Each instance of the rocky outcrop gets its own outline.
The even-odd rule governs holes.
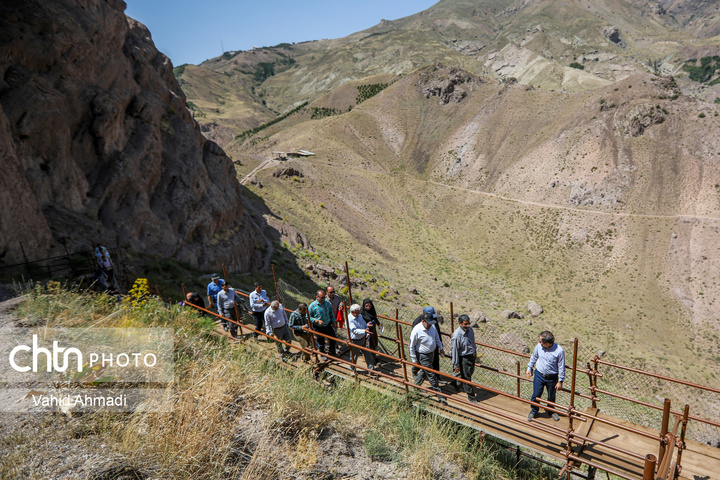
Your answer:
[[[625,44],[620,35],[619,30],[617,26],[608,26],[603,28],[603,33],[610,41],[624,48]]]
[[[435,97],[439,97],[441,106],[452,102],[459,103],[466,98],[473,86],[483,83],[480,78],[464,70],[455,67],[449,68],[439,65],[426,68],[421,74],[419,80],[419,85],[425,98]]]
[[[185,97],[173,75],[170,60],[156,50],[146,27],[124,15],[125,3],[121,0],[31,0],[0,3],[0,145],[4,174],[0,180],[0,262],[11,263],[21,260],[20,240],[30,259],[68,250],[89,248],[92,242],[127,245],[134,250],[174,257],[201,268],[226,263],[233,271],[250,267],[256,234],[244,223],[240,188],[232,163],[219,146],[203,137],[186,106]]]

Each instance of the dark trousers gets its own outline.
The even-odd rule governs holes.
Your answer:
[[[238,326],[236,313],[234,308],[227,310],[221,320],[224,327],[227,326],[232,337],[237,337]],[[233,321],[229,321],[229,319]]]
[[[433,389],[438,390],[439,388],[439,382],[436,374],[422,369],[417,369],[419,370],[414,379],[415,384],[419,385],[426,376],[430,384]],[[434,369],[433,361],[436,356],[436,351],[431,353],[418,353],[418,362],[421,366]]]
[[[255,322],[255,328],[256,330],[264,332],[264,311],[260,312],[257,312],[253,311],[252,314],[254,318]],[[258,333],[254,333],[254,337],[256,338],[260,335]]]
[[[325,342],[328,340],[329,344],[329,354],[334,357],[336,356],[336,341],[332,339],[327,339],[321,336],[317,336],[318,349],[322,352],[326,354]],[[323,327],[317,326],[313,326],[314,330],[318,332],[332,337],[336,337],[335,331],[331,324]]]
[[[278,338],[276,339],[282,340],[288,343],[292,343],[292,336],[290,332],[289,328],[286,324],[282,326],[277,328],[273,328],[273,334]],[[290,347],[279,342],[276,343],[278,351],[281,355],[287,355],[290,351]]]
[[[472,380],[472,376],[474,372],[476,359],[476,355],[460,356],[460,372],[456,373],[454,371],[453,375],[462,379],[470,381]],[[474,397],[475,395],[474,387],[468,384],[461,382],[456,382],[456,385],[459,389],[461,383],[464,390],[470,397]]]
[[[370,370],[374,369],[375,362],[374,361],[372,352],[351,347],[352,362],[356,362],[361,352],[361,350],[367,365]],[[358,346],[365,347],[366,345],[366,341],[365,337],[360,339],[350,339],[351,343]]]
[[[440,355],[439,351],[439,347],[436,347],[435,351],[434,352],[434,356],[432,361],[432,365],[429,367],[435,370],[440,371],[439,364]],[[410,368],[413,376],[417,376],[417,375],[421,369],[418,368],[414,366]]]
[[[535,402],[537,398],[542,396],[544,388],[547,388],[548,396],[548,400],[551,402],[555,402],[556,398],[556,385],[558,382],[558,374],[543,376],[540,372],[535,369],[533,384],[533,393],[531,399],[531,401]],[[534,414],[538,414],[539,408],[536,406],[532,406],[530,411]]]

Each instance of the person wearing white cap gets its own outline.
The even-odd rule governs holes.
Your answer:
[[[427,368],[433,368],[433,359],[436,355],[435,351],[437,347],[440,354],[444,354],[444,350],[435,326],[437,322],[432,313],[424,313],[420,323],[413,328],[410,337],[410,342],[409,346],[411,361]],[[438,377],[435,373],[418,368],[418,372],[414,379],[416,385],[421,385],[426,375],[433,390],[440,392]],[[448,405],[443,396],[437,395],[441,404]]]
[[[350,312],[348,316],[348,322],[350,333],[350,339],[351,343],[358,346],[365,347],[368,335],[371,333],[365,320],[361,314],[361,308],[359,304],[353,304],[350,308]],[[364,358],[369,370],[374,370],[375,366],[372,353],[366,350],[362,350]],[[353,364],[358,360],[361,349],[351,347],[351,352]],[[355,367],[351,366],[352,371],[355,372]]]

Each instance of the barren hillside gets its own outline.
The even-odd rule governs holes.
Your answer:
[[[459,311],[479,308],[494,315],[509,306],[521,310],[529,298],[540,302],[547,310],[534,328],[553,327],[565,337],[579,336],[603,349],[659,353],[671,368],[697,361],[699,373],[716,360],[719,310],[714,299],[720,292],[716,273],[720,267],[720,143],[714,133],[720,126],[716,106],[681,94],[673,78],[639,74],[606,87],[577,93],[560,92],[485,79],[451,67],[426,67],[396,82],[351,111],[326,118],[273,127],[276,132],[253,146],[237,147],[238,152],[271,157],[273,151],[311,150],[317,156],[288,162],[302,177],[273,177],[274,168],[257,173],[260,184],[249,187],[266,201],[276,215],[301,229],[315,246],[335,258],[381,272],[399,286],[417,286],[420,297],[401,293],[396,302],[448,304],[452,300]]]

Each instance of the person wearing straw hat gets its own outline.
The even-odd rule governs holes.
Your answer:
[[[350,340],[352,344],[366,348],[366,343],[371,332],[361,312],[361,308],[359,304],[353,304],[350,308],[350,312],[348,316],[348,324],[350,332]],[[365,350],[361,350],[368,368],[371,372],[375,367],[375,363],[372,352]],[[351,347],[352,362],[355,363],[360,355],[361,349]],[[351,370],[355,373],[355,367],[352,365]]]
[[[547,388],[548,394],[548,401],[555,402],[556,398],[556,392],[561,389],[565,375],[565,354],[563,348],[556,343],[554,336],[550,331],[542,331],[539,337],[539,341],[534,349],[527,367],[527,377],[533,374],[533,368],[535,368],[531,401],[535,402],[537,398],[541,397],[544,389]],[[533,405],[527,419],[529,422],[536,416],[539,410],[537,406]],[[553,412],[551,416],[554,421],[559,421],[559,415]]]
[[[424,313],[421,322],[412,329],[409,346],[411,361],[427,368],[433,368],[433,360],[436,354],[436,348],[439,348],[440,355],[444,352],[439,336],[435,327],[437,321],[431,313]],[[435,373],[418,368],[418,372],[414,379],[416,385],[421,385],[424,379],[426,375],[433,390],[440,392],[438,377]],[[446,399],[438,394],[438,399],[441,404],[447,405]]]

